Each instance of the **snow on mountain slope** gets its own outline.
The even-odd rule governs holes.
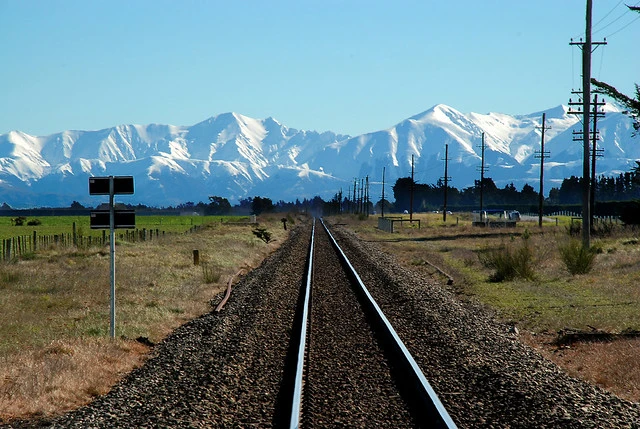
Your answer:
[[[41,153],[42,145],[42,139],[20,132],[13,131],[0,137],[0,175],[6,175],[13,176],[22,181],[29,181],[42,177],[50,169],[50,164],[43,158]]]
[[[542,112],[516,116],[497,113],[462,113],[446,105],[438,104],[389,128],[354,137],[289,128],[272,118],[261,120],[234,113],[224,113],[190,126],[160,125],[123,125],[96,131],[66,131],[48,136],[36,137],[17,131],[0,136],[0,199],[15,207],[39,205],[67,205],[74,200],[91,205],[96,205],[95,198],[88,196],[87,183],[91,175],[134,175],[136,183],[136,194],[126,199],[132,202],[164,206],[190,201],[206,201],[209,195],[221,195],[232,201],[255,195],[290,201],[319,195],[327,199],[340,190],[347,191],[355,179],[369,176],[371,185],[378,187],[384,167],[387,183],[392,185],[397,178],[410,176],[413,156],[415,177],[419,183],[435,184],[443,175],[445,148],[448,144],[449,172],[452,186],[460,188],[471,186],[479,177],[482,136],[485,132],[485,173],[501,187],[513,182],[519,188],[526,183],[537,185],[540,161],[534,157],[540,146]],[[573,131],[580,127],[579,118],[569,114],[565,105],[544,111],[546,116],[545,149],[552,155],[545,164],[546,190],[572,175],[581,176],[582,143],[573,141]],[[640,138],[632,138],[631,121],[614,106],[606,105],[607,115],[598,122],[604,156],[598,159],[598,174],[617,174],[629,170],[640,157]],[[379,192],[372,189],[371,196]]]

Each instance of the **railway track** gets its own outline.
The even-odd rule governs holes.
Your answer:
[[[416,363],[375,301],[324,223],[320,222],[313,229],[307,267],[303,303],[296,322],[300,326],[293,330],[301,335],[293,340],[297,344],[294,389],[292,396],[290,428],[301,427],[307,428],[332,426],[359,427],[367,426],[452,428],[456,427]]]

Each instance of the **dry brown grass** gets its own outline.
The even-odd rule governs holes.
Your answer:
[[[57,340],[44,347],[14,353],[1,359],[0,372],[0,420],[14,417],[45,416],[68,410],[88,402],[95,396],[106,393],[111,385],[123,375],[142,363],[148,348],[133,340],[97,338],[96,339]]]
[[[535,348],[542,354],[562,367],[569,375],[586,380],[612,392],[622,398],[636,402],[640,402],[640,366],[637,361],[640,353],[640,338],[628,338],[620,339],[610,342],[597,342],[575,343],[570,346],[560,347],[553,345],[554,336],[533,336],[526,334],[522,337],[526,343]]]
[[[146,348],[132,339],[145,337],[156,343],[182,323],[211,310],[211,299],[226,287],[227,280],[242,268],[248,270],[257,266],[286,239],[288,232],[283,230],[280,216],[260,217],[260,225],[271,232],[273,240],[267,245],[252,234],[252,226],[212,224],[192,234],[166,236],[155,240],[139,243],[117,243],[116,252],[116,341],[109,340],[109,248],[67,249],[51,248],[33,255],[28,259],[0,265],[0,313],[3,321],[0,327],[0,421],[33,416],[50,416],[85,403],[95,396],[104,393],[126,373],[144,361]],[[216,267],[217,281],[206,278],[201,266],[193,266],[193,252],[198,249],[202,263]]]

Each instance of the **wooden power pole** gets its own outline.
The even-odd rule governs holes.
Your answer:
[[[538,219],[539,227],[542,227],[543,212],[544,194],[544,159],[549,157],[549,152],[544,150],[545,138],[545,131],[550,128],[545,126],[545,122],[546,118],[546,114],[544,112],[542,116],[541,137],[541,149],[539,154],[534,155],[541,160],[540,165],[540,173],[539,196]]]
[[[445,160],[444,177],[444,190],[443,213],[443,222],[446,222],[447,210],[447,203],[448,181],[449,180],[448,173],[448,144],[445,144],[445,157],[444,162]]]
[[[595,215],[595,204],[596,182],[596,157],[601,156],[604,149],[598,149],[597,144],[599,133],[597,129],[597,122],[599,117],[604,117],[605,113],[599,110],[599,107],[605,105],[604,101],[598,101],[598,94],[594,95],[592,116],[593,118],[593,129],[591,135],[591,174],[590,205],[591,222],[593,226],[593,219]]]
[[[590,205],[589,154],[589,126],[591,87],[590,89],[591,69],[592,41],[592,6],[593,0],[587,0],[586,7],[586,19],[585,42],[582,48],[583,59],[583,154],[583,190],[582,217],[583,228],[582,235],[584,249],[590,248],[590,232],[591,228]]]
[[[483,207],[483,200],[484,178],[484,174],[486,170],[485,163],[485,134],[486,133],[482,132],[481,155],[481,162],[480,171],[481,175],[480,182],[480,221],[483,221],[482,215]]]
[[[385,196],[385,171],[386,167],[383,167],[382,182],[382,195],[381,210],[381,214],[382,218],[384,218],[384,214]]]
[[[414,187],[414,156],[412,153],[411,162],[411,174],[410,195],[410,223],[412,222],[413,212]]]
[[[586,12],[585,41],[575,42],[571,41],[570,45],[577,45],[581,47],[582,51],[582,112],[569,112],[583,114],[583,119],[582,123],[583,159],[582,192],[582,242],[583,248],[590,248],[590,243],[591,222],[590,197],[591,190],[590,171],[590,141],[589,137],[590,133],[591,87],[591,62],[593,45],[606,44],[606,41],[602,42],[592,42],[592,14],[593,0],[586,0]]]

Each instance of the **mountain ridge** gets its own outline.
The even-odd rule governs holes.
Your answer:
[[[445,145],[449,145],[449,173],[451,185],[460,188],[472,186],[479,175],[482,136],[484,132],[486,177],[492,177],[499,187],[513,182],[520,189],[525,182],[537,188],[540,161],[534,157],[540,146],[542,112],[546,114],[545,150],[552,152],[545,164],[545,189],[549,190],[571,175],[582,176],[582,145],[573,141],[573,131],[580,126],[579,118],[569,114],[565,105],[526,115],[464,113],[444,104],[437,104],[388,128],[356,136],[343,135],[330,131],[319,132],[290,128],[272,117],[257,119],[233,112],[218,114],[192,125],[129,124],[96,130],[68,130],[44,136],[33,136],[17,130],[0,136],[0,200],[14,207],[67,206],[74,200],[92,206],[100,203],[88,195],[88,176],[133,175],[136,182],[136,194],[126,198],[128,202],[160,206],[174,205],[189,201],[206,201],[209,195],[219,195],[233,201],[257,195],[279,200],[291,200],[316,197],[330,198],[341,189],[346,192],[356,178],[370,177],[372,199],[379,199],[382,170],[386,167],[386,183],[391,187],[397,178],[410,176],[413,156],[417,182],[435,184],[443,174]],[[613,106],[609,106],[605,117],[598,121],[604,157],[598,159],[598,174],[612,175],[629,170],[640,156],[638,138],[632,138],[632,121]]]

